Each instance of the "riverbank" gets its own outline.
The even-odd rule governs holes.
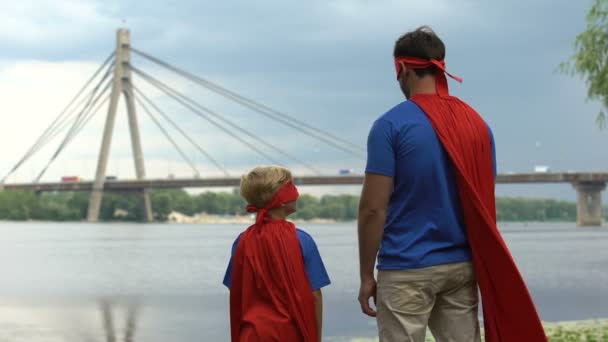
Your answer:
[[[214,224],[252,224],[255,220],[255,214],[239,215],[214,215],[205,213],[201,213],[190,216],[173,210],[167,217],[167,223],[185,223]],[[309,220],[297,219],[291,221],[297,224],[300,223],[312,223],[316,224],[323,223],[335,223],[338,221],[331,219],[314,218]]]
[[[550,323],[544,323],[546,333],[550,342],[608,342],[608,320],[600,320],[576,321]],[[365,338],[354,338],[349,340],[349,342],[375,342],[379,341],[378,338],[367,339]],[[345,340],[337,338],[328,340],[334,342],[343,341]],[[429,336],[426,340],[428,342],[433,342],[436,340]]]
[[[234,218],[227,219],[224,215],[241,215],[246,217],[245,202],[238,192],[207,192],[194,194],[178,189],[151,189],[150,194],[150,201],[155,220],[159,222],[167,222],[167,216],[173,212],[181,213],[193,218],[177,217],[171,222],[214,223],[245,223],[248,219]],[[36,194],[30,191],[0,191],[0,220],[17,221],[53,221],[76,222],[86,220],[89,202],[89,194],[85,192],[63,192]],[[549,199],[503,198],[497,198],[496,203],[498,220],[517,222],[576,222],[576,203]],[[301,219],[310,222],[339,222],[356,220],[359,202],[358,196],[348,195],[326,195],[319,197],[314,197],[308,194],[302,194],[299,199],[297,212],[289,217],[294,220]],[[106,193],[103,198],[99,220],[103,222],[117,221],[122,222],[133,222],[142,221],[143,215],[141,208],[140,197],[133,194],[124,194]],[[198,213],[208,213],[209,217],[196,217]],[[608,207],[604,211],[608,216]]]

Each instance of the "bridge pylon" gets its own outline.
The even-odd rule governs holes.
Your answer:
[[[145,168],[137,117],[136,113],[131,69],[129,67],[131,58],[130,43],[130,32],[126,29],[119,29],[117,32],[117,42],[115,58],[114,73],[110,103],[104,129],[101,147],[98,160],[95,178],[90,198],[87,217],[88,222],[98,222],[105,181],[107,165],[118,104],[119,99],[121,94],[124,95],[127,109],[133,155],[137,180],[141,180],[145,179]],[[148,191],[145,187],[140,193],[142,200],[142,208],[144,215],[144,220],[149,222],[153,220],[153,215]]]
[[[573,183],[574,188],[576,189],[578,194],[577,205],[577,226],[602,226],[603,217],[602,198],[601,193],[606,187],[606,182],[598,181],[583,181],[579,182]]]

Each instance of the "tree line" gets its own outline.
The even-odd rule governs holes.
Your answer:
[[[37,194],[25,191],[0,191],[0,220],[80,221],[86,218],[89,194],[84,192],[58,192]],[[156,221],[166,221],[170,213],[175,211],[190,216],[199,213],[205,213],[213,215],[246,215],[245,202],[236,190],[232,192],[206,192],[195,194],[176,189],[177,190],[151,190],[150,197]],[[576,203],[572,202],[549,199],[497,198],[497,214],[499,221],[576,221]],[[298,211],[290,218],[307,220],[314,219],[325,219],[343,221],[355,220],[357,216],[359,197],[351,195],[328,195],[317,197],[305,194],[298,201]],[[134,194],[115,194],[109,193],[104,196],[100,213],[100,221],[142,221],[140,198]],[[608,207],[604,212],[608,221]]]

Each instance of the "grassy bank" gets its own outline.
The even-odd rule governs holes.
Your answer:
[[[608,321],[586,321],[582,322],[575,322],[556,324],[546,324],[546,331],[550,341],[553,342],[608,342]]]
[[[608,342],[608,320],[599,320],[597,321],[563,322],[564,323],[549,323],[545,324],[545,330],[550,342]],[[347,338],[343,339],[329,339],[329,341],[336,342],[342,341],[355,342],[378,342],[377,338]],[[426,341],[429,342],[434,342],[435,340],[429,336]]]

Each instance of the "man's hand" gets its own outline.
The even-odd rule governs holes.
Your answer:
[[[359,295],[358,299],[360,303],[361,307],[363,313],[371,317],[376,317],[376,310],[372,309],[369,303],[370,297],[373,298],[374,306],[376,306],[376,281],[372,276],[372,278],[361,281]]]

